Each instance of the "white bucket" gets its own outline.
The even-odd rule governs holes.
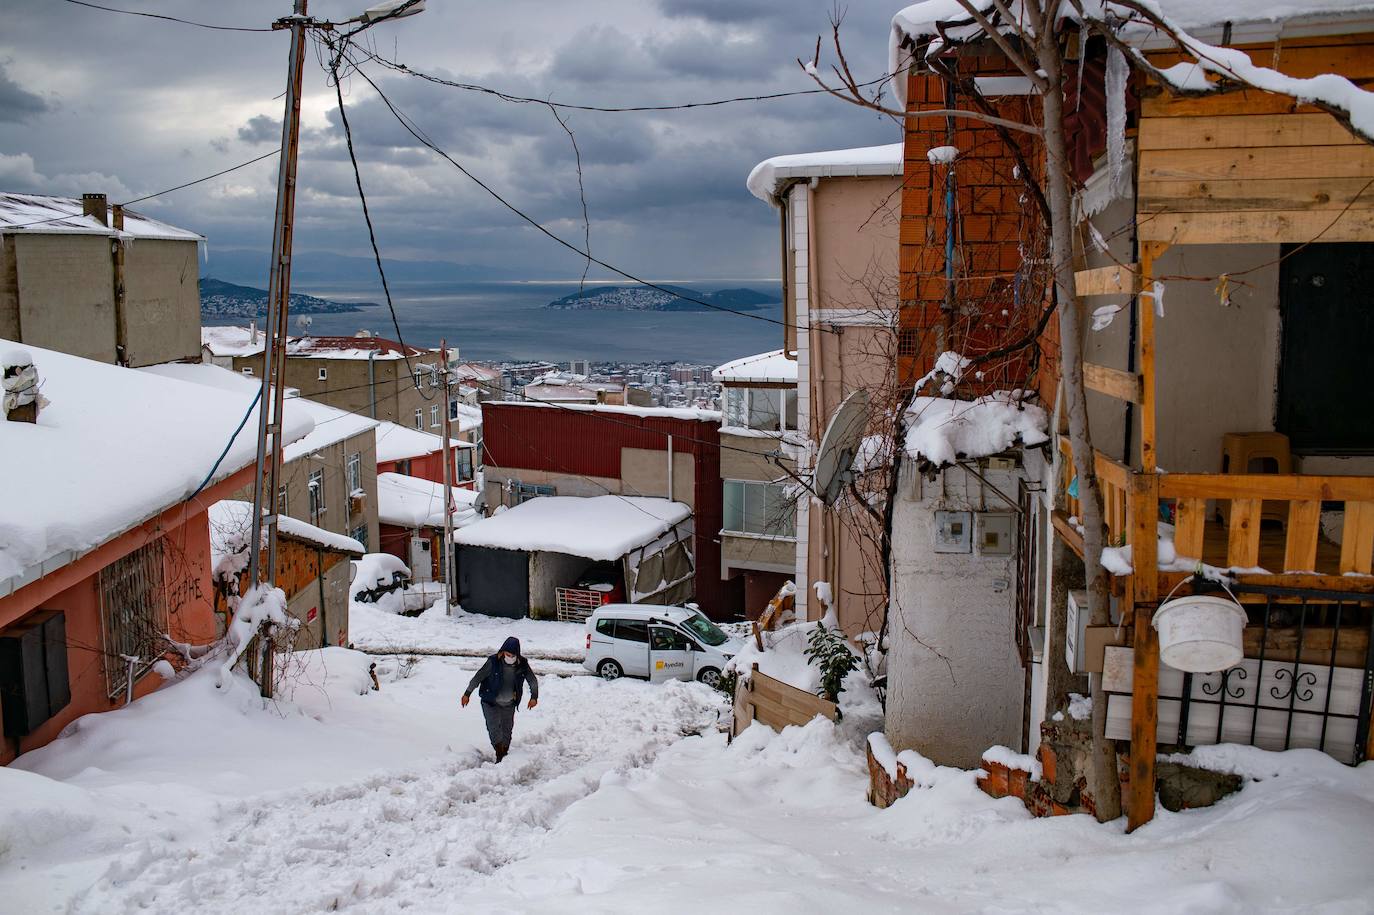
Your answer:
[[[1243,655],[1242,632],[1248,620],[1244,610],[1233,601],[1213,596],[1190,595],[1168,601],[1157,609],[1152,622],[1159,635],[1161,660],[1170,667],[1189,673],[1208,673],[1226,670],[1241,662]]]

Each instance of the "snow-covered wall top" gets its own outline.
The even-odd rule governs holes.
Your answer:
[[[261,329],[233,326],[203,326],[201,330],[202,346],[215,356],[227,357],[255,355],[264,351],[266,340],[265,334]]]
[[[719,423],[722,414],[718,411],[690,408],[647,407],[598,404],[559,404],[555,405],[531,401],[502,401],[500,407],[517,406],[601,413],[610,413],[640,417],[691,420]]]
[[[412,529],[423,527],[442,527],[444,523],[444,507],[443,484],[395,473],[380,473],[377,478],[378,494],[378,516],[380,522]],[[480,520],[473,505],[477,497],[477,492],[456,487],[451,487],[454,510],[453,524],[457,527],[469,526]]]
[[[251,533],[252,502],[238,500],[222,500],[210,506],[208,513],[210,532],[212,567],[218,572],[231,572],[246,567]],[[356,539],[325,530],[302,520],[279,514],[277,527],[282,534],[330,550],[361,557],[365,552],[364,546]]]
[[[782,349],[764,353],[745,357],[725,363],[713,370],[712,377],[716,382],[740,384],[751,382],[786,383],[796,383],[798,378],[797,359],[787,357]]]
[[[103,224],[93,216],[83,215],[83,204],[80,198],[0,193],[0,232],[7,233],[100,235],[133,239],[150,239],[200,242],[204,239],[199,234],[158,221],[129,210],[124,210],[124,229],[120,231]]]
[[[1018,445],[1035,446],[1048,440],[1049,417],[1041,407],[1021,401],[1017,392],[1002,391],[969,401],[923,396],[915,397],[906,414],[907,428],[905,443],[908,454],[914,459],[939,467],[955,463],[958,459],[975,459],[997,454]]]
[[[514,550],[556,552],[601,561],[616,561],[634,548],[648,544],[691,515],[691,509],[685,504],[658,498],[606,495],[586,498],[557,496],[538,497],[487,518],[455,534],[453,541],[457,544]]]
[[[797,178],[901,175],[903,168],[903,144],[899,142],[878,146],[777,156],[765,160],[754,167],[746,181],[751,194],[768,203],[775,204],[777,193],[784,181]]]
[[[48,404],[35,424],[0,421],[0,594],[9,580],[42,562],[46,573],[189,497],[208,475],[223,450],[225,454],[209,483],[220,481],[251,463],[255,457],[257,424],[255,408],[236,436],[229,440],[253,401],[252,393],[230,391],[0,340],[0,351],[25,349],[32,357]],[[283,417],[284,441],[294,441],[310,433],[315,425],[308,413],[288,401]]]
[[[382,421],[377,424],[376,433],[377,462],[389,462],[425,456],[439,451],[443,445],[442,436],[407,427],[388,421]],[[451,449],[476,448],[476,444],[450,439]]]

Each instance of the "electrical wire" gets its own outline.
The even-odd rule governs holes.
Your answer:
[[[407,115],[398,108],[367,73],[358,66],[357,62],[347,57],[345,48],[344,59],[348,60],[354,72],[368,83],[377,93],[383,103],[407,132],[424,146],[445,160],[505,208],[552,241],[585,259],[643,287],[656,290],[713,310],[797,330],[808,329],[776,318],[739,311],[685,295],[635,275],[595,256],[551,231],[511,202],[431,140]],[[820,327],[821,332],[837,334],[835,329]]]
[[[275,31],[271,28],[228,26],[211,24],[184,19],[178,17],[162,14],[104,6],[84,0],[66,0],[66,2],[80,6],[103,11],[140,17],[163,20],[218,31],[249,32],[257,32],[262,33]]]

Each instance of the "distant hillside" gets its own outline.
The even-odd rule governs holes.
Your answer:
[[[200,293],[202,318],[253,318],[267,315],[268,295],[266,290],[238,285],[207,277],[200,280]],[[335,302],[308,295],[294,293],[290,295],[289,310],[292,315],[355,312],[377,305],[373,302],[351,303]]]
[[[639,286],[602,286],[589,288],[552,301],[545,307],[569,310],[681,311],[707,311],[712,306],[744,311],[760,309],[763,305],[779,301],[776,296],[745,288],[728,289],[707,293],[685,287],[667,286],[657,289]]]

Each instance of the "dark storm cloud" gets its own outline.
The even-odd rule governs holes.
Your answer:
[[[54,3],[30,3],[8,10],[0,50],[0,189],[101,190],[138,196],[241,163],[270,149],[279,139],[286,42],[283,34],[218,33]],[[533,98],[602,106],[666,104],[812,88],[793,59],[811,55],[817,33],[828,33],[833,0],[602,0],[595,4],[551,4],[544,0],[475,4],[439,0],[422,16],[372,30],[376,51],[433,74]],[[566,111],[580,149],[595,252],[633,272],[651,275],[776,276],[776,213],[743,188],[749,169],[769,155],[894,141],[894,125],[826,97],[806,97],[687,111],[624,114]],[[364,80],[353,75],[342,85],[357,155],[383,252],[392,257],[479,263],[509,275],[579,270],[576,256],[562,252],[404,130]],[[419,129],[507,200],[568,240],[581,240],[581,198],[569,138],[544,104],[519,104],[426,82],[365,63],[366,71]],[[307,61],[296,240],[300,250],[367,255],[367,242],[334,94],[312,53]],[[205,233],[214,249],[265,249],[270,241],[276,167],[273,158],[140,206],[149,214]],[[861,78],[882,72],[889,17],[899,3],[854,5],[845,22],[846,52]],[[283,13],[287,0],[244,0],[218,6],[216,21],[238,25],[267,24]],[[311,0],[312,14],[336,19],[355,14],[363,0]],[[203,0],[158,0],[158,13],[208,19]]]
[[[42,97],[25,89],[9,76],[4,65],[0,63],[0,122],[19,123],[29,121],[49,110],[49,105]]]

